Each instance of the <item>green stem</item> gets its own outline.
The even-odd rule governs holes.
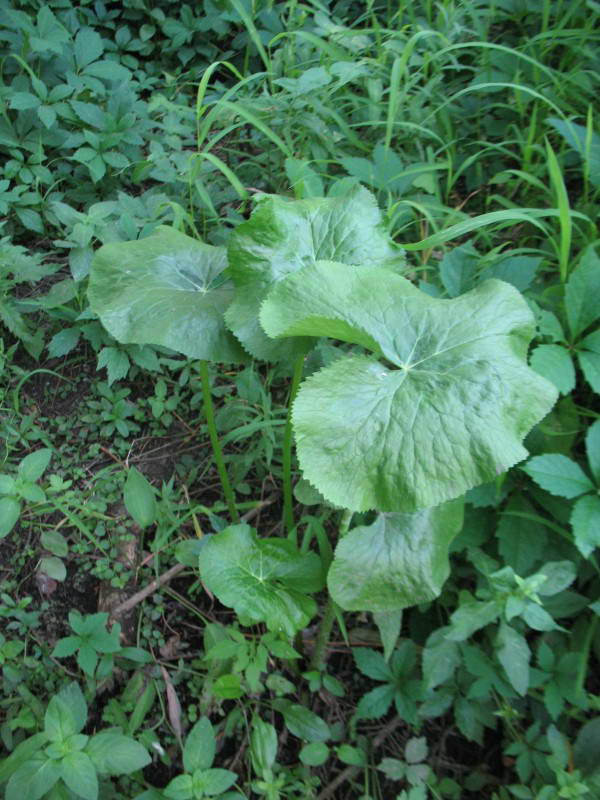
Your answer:
[[[311,669],[320,670],[324,667],[327,647],[335,618],[335,605],[329,596],[320,624],[311,661]],[[345,510],[342,515],[339,527],[339,532],[338,539],[341,539],[348,531],[354,511]]]
[[[292,483],[292,446],[293,442],[292,429],[292,405],[297,393],[303,370],[305,355],[301,354],[295,361],[288,405],[288,413],[283,438],[283,452],[282,456],[283,476],[283,523],[288,536],[291,536],[294,526]]]
[[[214,413],[214,408],[211,395],[208,362],[205,360],[200,360],[199,365],[206,420],[214,457],[217,469],[231,518],[236,524],[240,518],[236,505],[234,493],[230,484],[216,427]]]

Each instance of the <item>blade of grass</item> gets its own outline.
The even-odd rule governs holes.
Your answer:
[[[569,200],[558,160],[547,138],[545,139],[548,168],[551,184],[553,188],[559,212],[560,238],[558,249],[560,275],[562,283],[566,282],[568,275],[568,266],[572,235],[572,225]]]

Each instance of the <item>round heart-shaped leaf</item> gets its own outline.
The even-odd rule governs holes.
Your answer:
[[[199,555],[199,563],[202,580],[224,605],[234,608],[237,614],[255,622],[265,622],[270,629],[276,631],[280,630],[291,636],[306,626],[316,612],[316,603],[309,594],[321,590],[323,583],[320,559],[313,553],[301,554],[288,539],[259,539],[254,531],[247,525],[241,524],[228,527],[210,540]]]
[[[521,442],[528,431],[549,412],[557,397],[557,389],[527,366],[526,352],[534,331],[533,315],[516,288],[494,279],[455,299],[442,300],[425,295],[404,278],[386,269],[352,267],[328,262],[319,262],[281,281],[270,292],[261,312],[262,325],[270,336],[327,336],[361,345],[377,356],[353,355],[337,361],[308,378],[301,387],[292,410],[300,466],[305,476],[330,502],[353,510],[416,511],[457,497],[473,486],[489,481],[528,455]]]
[[[448,550],[451,541],[461,530],[463,518],[463,503],[455,500],[445,504],[413,513],[396,513],[380,514],[371,525],[353,528],[339,541],[328,575],[328,586],[332,599],[345,610],[358,610],[379,613],[402,609],[417,604],[427,602],[438,596],[449,573]]]
[[[152,236],[136,241],[106,244],[95,253],[90,272],[89,297],[92,310],[97,313],[106,329],[120,342],[132,344],[153,344],[167,347],[192,358],[237,363],[246,360],[243,350],[225,326],[224,313],[233,298],[233,286],[223,273],[227,266],[226,252],[224,248],[213,247],[165,226],[160,226]]]
[[[394,245],[381,223],[381,215],[372,194],[362,187],[358,187],[342,197],[291,200],[276,196],[265,196],[259,203],[249,220],[237,227],[232,236],[229,247],[230,270],[236,289],[234,299],[226,314],[226,322],[248,351],[258,358],[269,360],[283,360],[306,351],[308,341],[275,342],[266,337],[258,321],[260,307],[269,290],[281,279],[318,260],[334,260],[341,263],[366,266],[385,265],[392,269],[402,269],[405,263],[403,251]]]

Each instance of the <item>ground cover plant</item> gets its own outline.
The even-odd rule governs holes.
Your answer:
[[[23,1],[1,9],[0,146],[0,421],[3,458],[0,470],[0,665],[2,670],[0,790],[10,798],[453,798],[594,798],[600,789],[597,757],[600,717],[597,682],[600,518],[600,320],[598,68],[598,9],[593,2],[457,2],[375,3],[171,2],[81,3]]]

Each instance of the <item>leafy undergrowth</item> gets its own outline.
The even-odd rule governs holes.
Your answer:
[[[598,6],[590,0],[481,3],[285,3],[207,0],[198,8],[166,0],[108,3],[24,0],[0,10],[2,71],[0,137],[0,540],[1,790],[8,799],[321,798],[548,800],[599,796],[600,541],[600,263],[599,246],[600,136],[594,106],[598,93]],[[225,458],[214,454],[215,433]]]

